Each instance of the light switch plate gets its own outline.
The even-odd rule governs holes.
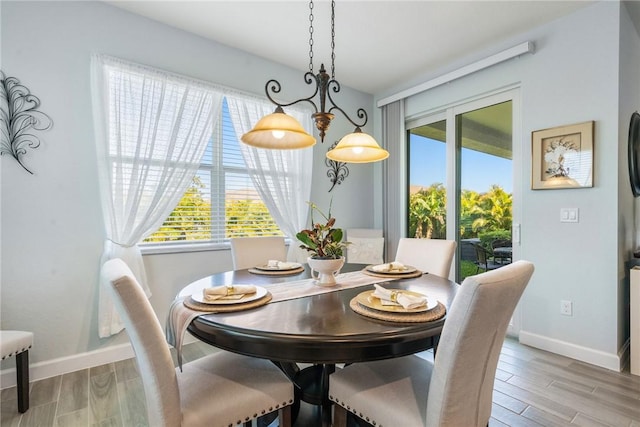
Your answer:
[[[561,208],[560,211],[560,222],[571,222],[575,223],[579,222],[579,209],[577,208]]]

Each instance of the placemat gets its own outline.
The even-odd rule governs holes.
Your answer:
[[[305,268],[301,266],[295,269],[287,270],[277,270],[273,271],[256,269],[257,268],[251,268],[247,270],[253,274],[265,275],[276,276],[283,276],[294,275],[299,274],[305,271]]]
[[[398,313],[384,312],[368,308],[358,303],[357,298],[353,298],[350,302],[350,306],[353,311],[364,316],[380,320],[404,323],[414,323],[434,321],[442,318],[446,313],[446,308],[442,303],[438,302],[437,306],[431,310],[419,313],[410,313],[404,314]]]
[[[201,303],[192,299],[191,297],[185,298],[183,302],[185,306],[194,310],[205,312],[214,313],[232,312],[245,310],[259,307],[268,303],[272,298],[272,294],[268,292],[264,297],[257,300],[239,304],[218,305]]]
[[[361,271],[370,276],[384,278],[388,280],[393,280],[409,278],[414,278],[419,277],[424,273],[418,269],[415,272],[403,274],[376,273],[368,270],[366,268]]]

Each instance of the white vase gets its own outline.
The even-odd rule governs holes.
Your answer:
[[[308,257],[307,262],[311,269],[311,275],[315,280],[315,284],[319,286],[335,286],[336,284],[335,276],[339,273],[345,261],[344,257],[337,259],[324,259]]]

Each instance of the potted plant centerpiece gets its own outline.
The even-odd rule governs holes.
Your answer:
[[[323,286],[332,286],[336,284],[335,277],[343,266],[345,261],[343,251],[350,242],[343,241],[343,229],[334,227],[336,220],[331,214],[331,204],[327,216],[322,212],[315,203],[309,202],[311,210],[311,229],[305,229],[296,234],[296,238],[301,242],[300,248],[305,250],[312,254],[308,257],[307,261],[312,270],[312,276],[317,279],[316,284]],[[320,222],[314,222],[314,210],[324,219],[324,223]],[[316,277],[315,272],[319,275]]]

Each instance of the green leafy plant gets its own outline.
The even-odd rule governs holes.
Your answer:
[[[328,259],[337,259],[343,256],[343,250],[350,242],[343,242],[343,229],[334,227],[336,219],[331,216],[331,204],[327,216],[320,210],[317,205],[312,202],[308,202],[311,209],[311,228],[303,230],[296,234],[296,238],[301,242],[300,248],[305,250],[312,254],[312,257]],[[313,215],[315,210],[325,221],[324,223],[314,222]]]

